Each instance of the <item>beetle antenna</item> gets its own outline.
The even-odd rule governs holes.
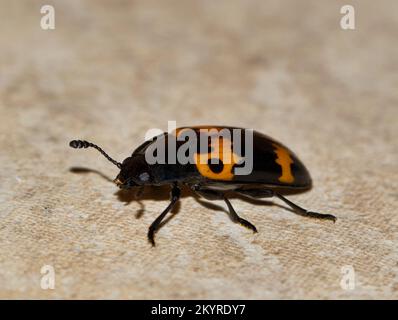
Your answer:
[[[73,148],[87,148],[91,147],[96,149],[103,155],[111,162],[115,165],[120,169],[122,165],[120,162],[118,162],[110,157],[103,149],[98,146],[94,144],[84,140],[72,140],[71,142],[70,140],[69,146]]]

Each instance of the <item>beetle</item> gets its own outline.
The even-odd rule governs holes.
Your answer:
[[[250,222],[239,216],[236,212],[228,198],[231,193],[254,199],[276,197],[285,202],[297,214],[308,217],[336,221],[336,217],[330,214],[323,214],[306,210],[286,198],[281,194],[283,190],[299,191],[311,188],[312,182],[309,172],[304,165],[294,153],[284,145],[270,137],[257,131],[252,131],[252,170],[247,174],[236,174],[236,170],[242,165],[237,159],[232,138],[216,135],[222,131],[247,130],[242,128],[223,126],[198,126],[179,128],[170,133],[164,133],[144,142],[132,154],[121,163],[113,159],[97,145],[84,140],[73,140],[68,144],[73,148],[95,148],[121,170],[114,181],[117,186],[122,189],[129,189],[137,187],[141,189],[146,186],[170,185],[171,189],[171,202],[149,227],[147,236],[151,244],[155,246],[154,236],[163,220],[176,204],[180,198],[182,185],[187,186],[197,194],[208,200],[223,200],[227,205],[230,217],[234,221],[257,233],[256,227]],[[194,132],[199,138],[204,131],[207,146],[205,150],[199,148],[199,140],[194,141],[196,143],[193,161],[186,163],[175,162],[157,163],[150,163],[147,159],[146,154],[156,143],[163,142],[167,147],[172,141],[176,141],[175,151],[166,148],[165,153],[167,157],[172,152],[178,152],[185,141],[179,138],[187,131]],[[229,162],[223,161],[227,153],[232,156]],[[206,161],[199,161],[199,157],[203,157]],[[245,149],[243,141],[240,145]],[[214,133],[209,134],[209,130]]]

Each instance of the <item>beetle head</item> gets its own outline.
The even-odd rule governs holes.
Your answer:
[[[119,187],[123,189],[127,189],[131,188],[135,186],[141,186],[153,183],[153,181],[148,163],[146,161],[144,155],[134,155],[127,158],[122,163],[120,172],[114,181]]]

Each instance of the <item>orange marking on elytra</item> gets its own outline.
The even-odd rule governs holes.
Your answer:
[[[195,153],[195,164],[197,168],[201,175],[214,180],[232,180],[234,176],[233,170],[233,166],[238,163],[240,159],[239,156],[232,151],[232,144],[230,140],[225,138],[220,138],[216,140],[212,146],[212,153],[200,154]],[[210,168],[208,164],[208,159],[220,159],[223,163],[223,169],[220,173],[213,172]]]
[[[274,161],[281,166],[282,170],[282,175],[277,179],[281,182],[287,183],[291,183],[294,182],[294,178],[291,171],[291,164],[294,162],[289,153],[286,149],[274,143],[273,145],[275,148],[274,152],[276,153],[277,157],[278,158]]]

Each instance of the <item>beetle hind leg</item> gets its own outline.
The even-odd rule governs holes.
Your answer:
[[[309,211],[299,206],[286,198],[280,194],[272,190],[268,189],[239,189],[235,191],[237,193],[250,198],[255,199],[262,198],[266,198],[275,196],[277,197],[291,207],[295,213],[302,216],[314,218],[318,219],[329,220],[336,222],[337,218],[330,214],[323,214],[315,212]]]
[[[266,189],[252,188],[254,189],[239,189],[235,190],[235,193],[252,199],[267,198],[272,197],[274,196],[274,192],[272,190]]]
[[[291,207],[294,211],[296,213],[303,216],[310,217],[318,219],[326,220],[330,220],[334,222],[336,222],[337,218],[333,215],[329,214],[323,214],[315,212],[309,211],[297,205],[289,200],[278,193],[274,193],[274,195],[283,201]]]

